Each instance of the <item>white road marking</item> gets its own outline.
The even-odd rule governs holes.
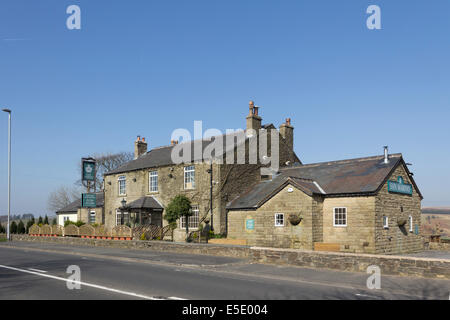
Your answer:
[[[373,298],[380,299],[380,297],[374,296],[363,294],[356,294],[354,295],[364,297]]]
[[[187,300],[187,299],[176,297],[168,297],[168,299],[175,300]]]
[[[57,280],[79,284],[85,286],[94,288],[107,291],[135,297],[150,300],[164,300],[164,299],[152,297],[131,292],[124,291],[95,284],[78,281],[71,280],[64,278],[55,276],[27,270],[17,268],[8,266],[0,265],[0,269],[1,268],[27,273]]]
[[[40,269],[28,268],[28,270],[34,271],[42,273],[47,273],[47,271],[41,270]]]

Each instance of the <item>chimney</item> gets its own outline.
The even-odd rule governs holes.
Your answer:
[[[142,138],[142,141],[140,136],[137,136],[137,139],[134,144],[134,159],[136,159],[147,152],[147,143],[145,140],[145,138]]]
[[[250,101],[249,106],[249,114],[246,118],[247,122],[247,130],[252,129],[256,130],[257,131],[262,128],[261,127],[261,122],[262,118],[258,115],[258,111],[259,107],[255,106],[253,101]]]
[[[280,134],[285,141],[288,146],[289,150],[293,151],[294,145],[294,140],[293,142],[294,136],[294,128],[291,124],[291,119],[289,118],[287,118],[285,123],[282,124],[279,129]]]
[[[389,163],[389,157],[388,150],[388,146],[384,146],[384,163],[387,164]]]

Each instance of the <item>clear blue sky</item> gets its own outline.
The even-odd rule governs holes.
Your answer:
[[[383,145],[389,145],[392,153],[402,152],[407,162],[413,163],[411,169],[425,197],[423,205],[450,206],[450,128],[450,2],[446,0],[424,1],[389,1],[371,0],[320,1],[206,0],[184,1],[163,0],[158,1],[42,0],[38,1],[2,0],[0,6],[0,106],[13,109],[13,185],[12,212],[45,214],[48,193],[61,185],[70,185],[79,177],[77,166],[81,157],[97,152],[132,151],[136,135],[146,136],[152,147],[168,144],[173,128],[186,128],[193,131],[193,120],[203,120],[205,128],[244,128],[249,99],[260,105],[264,122],[277,125],[290,116],[295,129],[295,150],[303,162],[307,163],[381,154]],[[5,213],[7,205],[7,115],[2,113],[0,120],[0,213]],[[66,8],[72,4],[80,5],[82,12],[82,30],[66,29]],[[371,4],[380,5],[382,13],[382,30],[368,30],[366,9]]]

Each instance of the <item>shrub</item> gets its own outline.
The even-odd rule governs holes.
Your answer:
[[[25,226],[22,220],[20,220],[17,227],[17,233],[20,234],[24,234],[25,232]]]
[[[78,227],[80,227],[85,224],[84,222],[80,221],[74,222],[70,220],[68,220],[64,222],[64,225],[65,227],[71,224],[76,225]]]
[[[16,234],[18,230],[17,225],[15,221],[13,221],[10,226],[10,233],[15,234]]]
[[[145,233],[146,232],[142,233],[141,237],[140,235],[140,240],[144,241],[147,240],[146,237]]]

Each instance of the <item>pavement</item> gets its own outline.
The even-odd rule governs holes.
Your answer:
[[[266,300],[355,299],[360,300],[372,299],[376,300],[393,299],[437,299],[448,300],[450,292],[450,280],[440,280],[420,278],[381,276],[381,289],[369,290],[366,285],[368,274],[272,265],[255,264],[245,259],[163,252],[148,250],[136,250],[100,247],[68,246],[47,243],[16,242],[2,243],[0,245],[0,299],[32,299],[55,300],[82,299],[95,300],[99,299],[202,300]],[[69,266],[79,266],[81,289],[68,289],[67,285],[70,274],[66,271]]]

